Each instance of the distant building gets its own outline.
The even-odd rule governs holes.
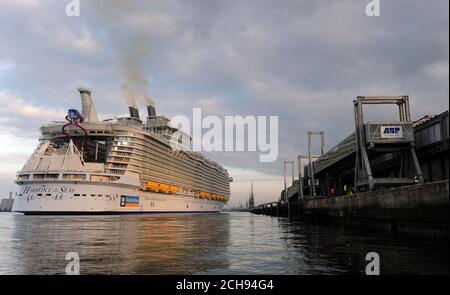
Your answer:
[[[4,211],[5,212],[7,211],[11,211],[14,201],[14,199],[12,197],[12,191],[11,193],[10,191],[9,198],[2,199],[0,202],[0,211]]]
[[[248,203],[247,208],[251,209],[251,208],[255,207],[254,198],[253,186],[253,182],[252,180],[251,186],[251,190],[250,190]]]

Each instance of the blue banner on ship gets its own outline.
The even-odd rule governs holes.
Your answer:
[[[138,207],[139,205],[139,197],[137,196],[130,196],[122,195],[121,197],[121,201],[120,206],[123,207]]]

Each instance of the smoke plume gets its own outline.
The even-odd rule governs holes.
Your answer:
[[[119,61],[118,65],[123,78],[123,82],[121,86],[122,94],[129,105],[136,107],[139,105],[150,105],[154,106],[154,102],[149,93],[149,83],[145,73],[145,65],[151,53],[150,46],[150,38],[144,33],[138,30],[131,30],[124,32],[125,24],[129,23],[133,16],[141,12],[138,1],[106,0],[92,0],[87,3],[94,12],[96,19],[102,23],[106,32],[107,32],[112,40],[111,44],[115,47]]]
[[[136,107],[138,104],[143,105],[155,105],[149,95],[148,82],[144,72],[144,63],[150,53],[150,49],[144,45],[142,41],[136,39],[129,44],[131,45],[120,53],[123,54],[120,60],[121,71],[124,81],[121,87],[123,94],[129,105]]]

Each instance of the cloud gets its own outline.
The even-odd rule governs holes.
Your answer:
[[[47,27],[45,26],[37,27],[38,33],[41,37],[41,42],[45,43],[50,46],[52,45],[59,48],[63,48],[66,50],[77,50],[81,52],[85,52],[91,55],[97,49],[97,45],[93,39],[91,33],[84,27],[78,32],[72,32],[69,28],[62,26],[51,26]]]
[[[22,133],[9,130],[4,130],[4,128],[0,128],[0,198],[4,197],[7,191],[13,191],[17,188],[14,183],[16,172],[21,169],[35,148],[38,142],[35,133],[32,137],[26,138]]]
[[[15,0],[13,1],[5,1],[4,5],[21,9],[35,9],[39,7],[41,3],[41,1],[39,0]]]
[[[425,67],[425,72],[429,75],[434,78],[445,80],[449,80],[449,65],[448,61],[444,61],[440,62],[437,62],[433,64],[430,64]]]
[[[65,112],[60,108],[48,106],[38,106],[34,105],[22,98],[5,91],[0,91],[0,105],[2,106],[0,109],[0,134],[9,134],[13,133],[19,137],[26,137],[33,136],[35,137],[39,135],[38,130],[40,126],[57,120],[61,121],[65,116]],[[8,144],[4,141],[2,141],[2,146]]]

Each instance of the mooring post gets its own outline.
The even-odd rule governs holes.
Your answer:
[[[284,161],[284,167],[283,165],[284,171],[284,199],[287,203],[287,216],[290,220],[291,218],[291,208],[290,200],[287,188],[286,175],[286,165],[289,164],[291,165],[292,183],[292,188],[294,185],[295,180],[294,171],[294,165],[295,165],[294,161]]]
[[[287,198],[287,190],[286,175],[286,167],[287,161],[284,161],[283,164],[283,170],[284,174],[283,172],[284,178],[284,200],[288,199]]]
[[[288,211],[287,214],[290,222],[291,221],[293,220],[294,204],[293,205],[292,200],[293,198],[288,196],[288,204],[287,209]]]
[[[302,201],[303,199],[303,189],[302,170],[302,155],[298,155],[298,179],[299,183],[298,188],[298,199]]]

